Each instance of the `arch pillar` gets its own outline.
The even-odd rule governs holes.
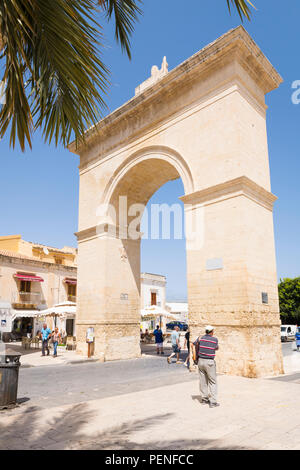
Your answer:
[[[78,264],[78,283],[79,287],[77,301],[77,318],[76,322],[77,342],[77,353],[87,355],[86,334],[87,328],[93,327],[95,332],[94,355],[101,361],[135,358],[141,356],[140,345],[140,240],[122,239],[118,227],[109,227],[105,223],[77,233],[79,247]]]
[[[220,342],[220,350],[217,356],[218,370],[224,373],[235,374],[251,377],[283,373],[278,302],[272,209],[276,196],[244,176],[226,182],[185,196],[181,198],[185,205],[187,223],[196,223],[197,229],[187,241],[187,275],[190,325],[192,338],[203,334],[205,324],[211,324],[216,328],[215,333]]]

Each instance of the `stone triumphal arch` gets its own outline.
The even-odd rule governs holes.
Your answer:
[[[271,193],[267,142],[265,94],[277,88],[282,79],[243,27],[237,27],[209,45],[169,72],[165,57],[161,69],[152,66],[151,77],[138,87],[133,98],[101,121],[98,126],[87,131],[85,145],[71,144],[70,150],[80,155],[80,188],[78,246],[78,294],[77,325],[78,353],[87,354],[86,331],[91,326],[95,332],[94,353],[101,361],[139,357],[140,299],[140,236],[128,237],[129,226],[135,215],[134,211],[124,219],[119,203],[145,205],[156,190],[167,181],[182,177],[185,195],[181,198],[190,219],[203,221],[194,239],[187,247],[187,273],[189,312],[192,337],[197,336],[205,324],[214,324],[221,346],[218,356],[218,371],[252,377],[282,373],[282,361],[279,331],[279,316],[272,211],[276,197]]]

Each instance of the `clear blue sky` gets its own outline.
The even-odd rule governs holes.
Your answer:
[[[266,98],[269,108],[267,122],[268,128],[272,191],[280,198],[275,206],[274,214],[278,277],[291,277],[300,275],[300,259],[299,240],[300,226],[299,209],[300,205],[299,178],[300,173],[299,140],[300,107],[291,103],[291,85],[294,80],[300,80],[299,53],[299,28],[300,0],[290,0],[284,3],[280,0],[253,0],[258,9],[253,15],[252,21],[244,24],[248,31],[283,77],[284,83]],[[21,233],[24,239],[54,246],[76,245],[74,234],[77,228],[78,182],[78,157],[61,148],[45,145],[40,135],[36,134],[33,144],[33,150],[23,154],[19,149],[10,150],[7,137],[0,144],[1,171],[0,176],[0,235]],[[144,0],[144,14],[136,28],[132,43],[132,62],[128,60],[114,41],[112,26],[104,26],[106,48],[102,57],[111,70],[111,86],[106,99],[110,112],[133,96],[135,87],[149,76],[152,64],[160,65],[165,54],[171,69],[230,29],[241,23],[236,13],[229,17],[225,0],[191,0],[187,3],[180,0]],[[184,300],[186,296],[186,274],[184,241],[144,241],[142,248],[142,271],[164,273],[168,279],[168,300]],[[181,181],[165,184],[153,197],[153,202],[165,202],[174,203],[183,192]]]

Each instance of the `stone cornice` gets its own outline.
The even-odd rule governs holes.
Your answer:
[[[205,47],[171,71],[160,80],[140,94],[132,99],[103,119],[97,125],[97,131],[94,125],[86,131],[85,136],[87,146],[80,145],[76,148],[76,142],[72,142],[69,146],[69,151],[79,154],[81,150],[85,151],[91,145],[94,138],[99,139],[105,138],[105,135],[110,135],[114,127],[121,119],[131,120],[138,116],[143,110],[146,104],[148,105],[154,100],[159,100],[166,93],[170,95],[179,86],[195,77],[199,80],[201,79],[201,74],[207,74],[208,70],[219,64],[226,57],[236,57],[252,78],[263,92],[264,94],[278,87],[282,81],[281,77],[243,27],[239,26],[225,34],[215,41]]]
[[[93,226],[75,233],[74,234],[77,238],[78,243],[85,240],[95,238],[97,235],[97,226]]]
[[[96,238],[105,237],[117,238],[124,239],[128,239],[136,242],[141,240],[143,234],[140,232],[136,232],[140,235],[138,239],[131,239],[128,233],[128,228],[126,227],[122,229],[118,226],[111,224],[106,223],[102,223],[95,226],[93,226],[75,233],[74,235],[77,237],[78,243]]]
[[[0,254],[0,266],[4,264],[22,265],[39,269],[41,267],[46,269],[50,272],[55,271],[62,271],[64,270],[73,272],[77,272],[77,267],[75,266],[60,265],[56,264],[33,259],[18,257],[13,257],[8,255]]]
[[[241,195],[253,200],[268,209],[272,211],[273,205],[277,198],[276,196],[245,176],[242,176],[226,182],[183,196],[180,198],[184,203],[193,205],[198,204],[206,205],[215,203],[233,197],[241,196]]]

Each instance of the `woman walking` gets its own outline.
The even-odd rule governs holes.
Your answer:
[[[54,349],[53,357],[57,357],[57,349],[58,343],[61,339],[61,336],[57,327],[56,327],[53,333],[52,334],[53,349]]]

